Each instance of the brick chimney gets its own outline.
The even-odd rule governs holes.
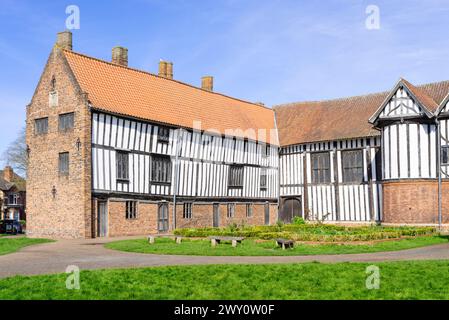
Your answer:
[[[123,47],[117,46],[112,49],[112,63],[123,66],[128,66],[128,49]]]
[[[12,168],[13,167],[7,166],[4,169],[3,174],[3,178],[8,182],[12,182],[12,181],[14,177],[14,172]]]
[[[72,33],[69,31],[65,31],[57,34],[57,37],[56,46],[62,49],[70,50],[70,52],[73,48],[72,37]]]
[[[201,88],[208,91],[213,91],[213,84],[214,78],[211,76],[205,76],[203,77],[202,78],[202,83]]]
[[[161,60],[159,63],[159,76],[169,79],[173,79],[173,64],[174,63]]]

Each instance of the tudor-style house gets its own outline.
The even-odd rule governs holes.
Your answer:
[[[30,236],[70,238],[129,235],[170,232],[175,228],[206,226],[225,226],[233,223],[268,224],[277,222],[278,176],[278,144],[273,110],[260,105],[243,101],[213,92],[213,78],[204,77],[200,88],[173,80],[173,64],[161,61],[158,76],[128,67],[128,50],[121,47],[113,48],[111,62],[102,61],[72,51],[72,33],[64,32],[59,34],[32,100],[27,109],[27,143],[29,147],[28,198],[28,218],[27,232]]]
[[[128,67],[128,49],[121,47],[113,48],[111,62],[73,52],[71,32],[61,32],[58,36],[31,102],[27,108],[27,140],[29,155],[27,213],[27,233],[33,237],[83,238],[172,232],[175,228],[225,226],[233,223],[263,225],[292,221],[296,217],[335,223],[449,224],[449,81],[415,86],[402,78],[391,91],[341,99],[287,104],[270,108],[213,92],[213,77],[202,77],[200,88],[173,79],[173,63],[160,61],[158,75]]]

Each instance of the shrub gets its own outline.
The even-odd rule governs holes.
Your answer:
[[[294,217],[292,224],[295,225],[304,225],[306,224],[305,220],[301,217],[295,216],[297,217]]]

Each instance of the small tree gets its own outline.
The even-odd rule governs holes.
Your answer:
[[[24,126],[19,132],[17,138],[11,143],[9,145],[5,151],[2,156],[2,160],[8,165],[12,167],[18,174],[24,177],[26,176],[27,169],[28,163],[28,158],[26,140],[26,131]]]

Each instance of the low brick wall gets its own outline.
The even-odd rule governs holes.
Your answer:
[[[108,205],[108,236],[113,237],[152,234],[158,233],[158,207],[159,203],[139,202],[138,207],[137,219],[126,219],[126,202],[119,200],[109,200]],[[250,218],[246,216],[246,203],[236,203],[235,211],[235,215],[232,219],[227,217],[227,203],[221,203],[219,207],[220,211],[219,227],[225,227],[234,223],[238,224],[253,225],[265,225],[265,203],[257,203],[253,204],[253,214]],[[177,228],[190,228],[213,227],[213,217],[214,203],[194,203],[192,219],[183,219],[183,202],[176,205]],[[276,223],[277,219],[277,204],[270,204],[270,224]],[[169,224],[171,230],[172,224],[173,205],[169,204]]]
[[[435,180],[411,180],[409,181],[395,181],[383,183],[383,223],[406,224],[438,224],[438,182]],[[442,203],[443,223],[449,223],[449,183],[445,181],[442,185]]]

